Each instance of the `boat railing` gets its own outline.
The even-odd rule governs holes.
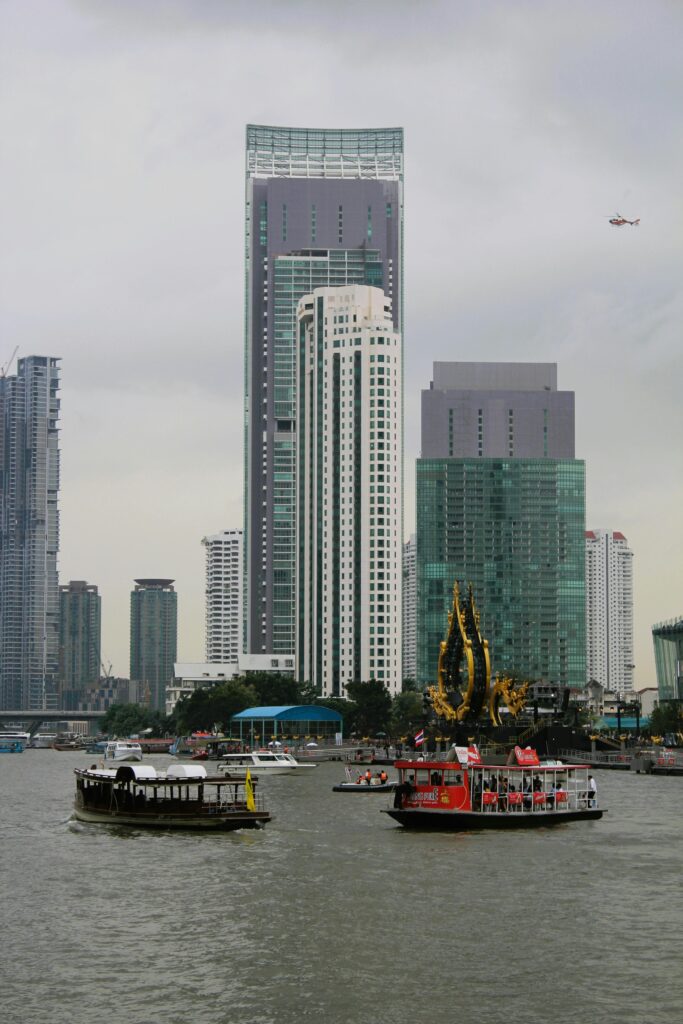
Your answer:
[[[599,751],[593,752],[585,750],[559,750],[560,757],[579,764],[593,765],[602,764],[606,766],[611,766],[628,765],[633,758],[635,752],[613,752]]]

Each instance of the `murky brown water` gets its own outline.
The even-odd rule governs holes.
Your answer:
[[[74,787],[73,768],[92,760],[92,756],[42,750],[0,756],[0,855],[2,863],[2,955],[0,1003],[4,1020],[56,1024],[223,1024],[291,1024],[313,1020],[341,1024],[407,1024],[461,1021],[491,1024],[666,1024],[683,1018],[683,976],[680,941],[683,779],[597,772],[601,801],[611,808],[604,821],[522,833],[422,834],[403,831],[378,810],[388,798],[331,793],[343,773],[339,764],[326,764],[303,777],[275,777],[261,783],[276,819],[262,831],[210,836],[133,832],[69,822]]]

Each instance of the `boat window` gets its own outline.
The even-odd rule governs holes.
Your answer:
[[[449,786],[461,786],[463,783],[462,773],[450,770],[446,770],[444,773],[444,785]]]
[[[442,777],[442,772],[439,770],[432,770],[430,774],[430,785],[441,785]]]
[[[428,769],[421,769],[416,770],[416,777],[415,781],[416,785],[421,786],[425,786],[430,785],[430,773]]]

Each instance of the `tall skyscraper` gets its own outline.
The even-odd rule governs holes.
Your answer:
[[[298,299],[320,287],[365,284],[381,288],[392,301],[393,326],[402,330],[403,129],[356,130],[317,130],[248,125],[246,141],[245,508],[245,573],[246,651],[252,653],[294,654],[296,642],[296,477],[297,469],[296,312]]]
[[[243,606],[243,561],[242,530],[232,529],[205,537],[202,542],[206,550],[206,640],[205,653],[206,661],[212,663],[237,663],[242,652]]]
[[[416,552],[417,548],[416,537],[414,533],[403,546],[403,678],[415,680],[417,671],[416,656],[416,618],[417,614],[416,597]]]
[[[131,595],[130,638],[130,676],[131,684],[135,683],[139,701],[148,704],[151,708],[164,712],[166,687],[173,679],[174,663],[177,659],[177,595],[172,585],[174,581],[169,579],[137,579],[135,588]]]
[[[97,684],[100,676],[101,656],[101,599],[96,586],[83,581],[71,581],[59,588],[60,613],[59,648],[59,672],[61,707],[70,710],[77,709],[86,689]]]
[[[586,555],[586,615],[587,681],[597,681],[606,689],[622,695],[633,690],[634,650],[633,639],[633,556],[623,533],[603,530],[592,530],[585,533]]]
[[[59,547],[58,497],[59,493],[59,359],[53,357],[32,356],[18,360],[17,375],[0,377],[0,708],[44,709],[56,706],[57,692],[59,610],[57,558]]]
[[[482,632],[491,645],[493,670],[564,686],[585,686],[585,478],[583,462],[574,458],[574,394],[558,391],[554,364],[436,363],[430,390],[422,392],[422,456],[417,463],[417,676],[422,684],[435,681],[440,640],[444,637],[454,581],[472,585],[481,616]]]
[[[659,701],[683,701],[683,615],[669,620],[653,625],[652,630]]]
[[[400,332],[393,325],[390,300],[380,289],[359,285],[334,288],[319,288],[299,301],[298,406],[298,528],[297,643],[299,679],[313,683],[325,696],[345,696],[348,681],[380,680],[392,692],[400,692],[402,680],[402,360]]]

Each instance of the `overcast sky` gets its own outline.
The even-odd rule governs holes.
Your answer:
[[[129,595],[135,576],[175,577],[179,597],[179,660],[204,659],[204,555],[202,535],[242,525],[244,133],[246,122],[314,127],[405,127],[406,532],[414,527],[414,459],[419,453],[419,400],[436,360],[556,361],[560,388],[576,392],[577,454],[587,466],[587,527],[621,530],[634,550],[637,686],[655,685],[650,625],[683,613],[683,455],[683,271],[683,5],[677,2],[500,2],[259,0],[0,0],[0,366],[13,352],[62,356],[61,582],[81,578],[98,585],[103,599],[103,661],[128,676]],[[613,228],[607,218],[617,212],[641,220],[640,228]]]

